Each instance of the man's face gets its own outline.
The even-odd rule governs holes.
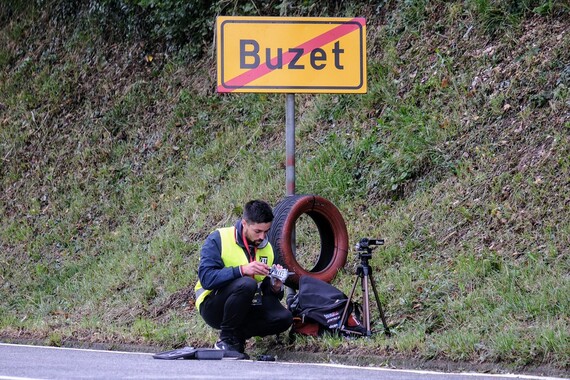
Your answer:
[[[265,223],[249,223],[245,220],[242,220],[242,223],[245,236],[248,242],[256,247],[259,246],[266,237],[272,223],[271,222]]]

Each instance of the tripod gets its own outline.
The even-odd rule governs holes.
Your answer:
[[[384,331],[387,336],[391,336],[386,320],[385,316],[378,294],[372,273],[372,269],[368,262],[372,255],[372,249],[371,245],[380,245],[384,244],[384,240],[380,239],[371,240],[364,237],[356,246],[359,253],[360,263],[357,267],[355,280],[343,312],[340,322],[340,330],[344,332],[352,332],[346,329],[346,325],[348,318],[348,309],[354,295],[358,282],[360,281],[363,294],[363,321],[366,328],[366,336],[372,336],[370,313],[369,291],[368,282],[369,281],[374,294],[377,305],[384,328]]]

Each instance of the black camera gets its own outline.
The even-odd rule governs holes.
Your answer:
[[[384,239],[376,239],[362,238],[356,245],[357,252],[358,251],[369,251],[373,248],[372,247],[380,245],[384,245]]]

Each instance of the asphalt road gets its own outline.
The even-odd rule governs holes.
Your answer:
[[[152,353],[140,353],[45,347],[8,344],[0,344],[0,379],[182,379],[248,379],[285,380],[301,379],[336,380],[376,379],[397,380],[426,380],[445,379],[472,380],[520,379],[553,379],[553,378],[512,375],[465,374],[443,373],[335,365],[281,362],[222,360],[158,360],[153,358]]]

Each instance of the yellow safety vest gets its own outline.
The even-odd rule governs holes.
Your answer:
[[[221,257],[225,267],[236,267],[242,265],[247,265],[249,262],[244,252],[243,248],[238,245],[235,241],[236,228],[233,226],[218,229],[221,239]],[[265,262],[269,266],[273,265],[274,259],[274,254],[271,245],[268,243],[265,247],[256,249],[255,261]],[[200,305],[206,297],[208,295],[212,292],[212,290],[204,289],[198,280],[195,287],[196,300],[195,304],[197,309],[199,310]],[[261,275],[256,275],[255,278],[257,282],[261,282],[267,276]]]

